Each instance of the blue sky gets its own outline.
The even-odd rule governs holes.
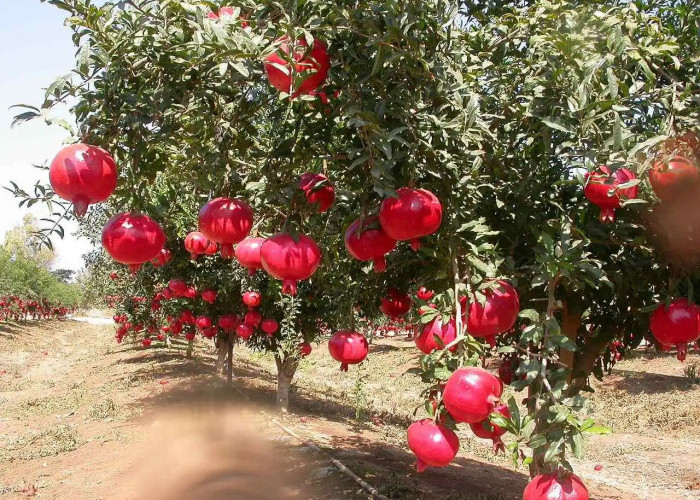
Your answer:
[[[10,180],[14,180],[23,187],[29,188],[38,180],[48,182],[47,172],[33,168],[32,164],[40,164],[52,159],[57,151],[68,138],[67,131],[57,126],[48,127],[41,119],[10,129],[11,120],[17,110],[7,109],[14,104],[23,103],[38,106],[42,103],[44,90],[57,77],[68,73],[73,66],[75,50],[71,38],[71,32],[63,23],[67,13],[37,0],[3,0],[3,14],[0,18],[0,186],[7,186]],[[90,250],[88,241],[76,239],[71,233],[77,228],[74,224],[65,226],[67,238],[54,241],[57,252],[56,268],[80,269],[83,265],[82,254]],[[0,192],[0,242],[4,237],[5,232],[20,222],[27,209],[17,208],[18,200],[2,188]],[[45,215],[43,206],[31,211],[39,217]],[[63,117],[68,118],[66,109],[58,111]]]

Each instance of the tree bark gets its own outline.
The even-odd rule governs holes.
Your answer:
[[[592,372],[596,362],[604,349],[611,341],[617,337],[620,332],[619,327],[613,324],[607,324],[602,326],[598,334],[594,337],[588,336],[582,350],[576,353],[574,362],[573,379],[568,391],[567,391],[570,396],[577,394],[586,384],[589,376]]]
[[[287,412],[289,404],[289,393],[295,372],[298,366],[298,362],[295,358],[286,357],[283,359],[276,353],[275,358],[277,369],[277,397],[276,402],[278,410],[283,412]]]
[[[232,334],[228,334],[226,343],[227,349],[227,363],[226,367],[227,371],[227,382],[230,384],[232,381],[233,375],[232,371],[233,363],[233,338]]]
[[[562,333],[570,340],[576,344],[578,333],[582,320],[582,313],[575,308],[570,308],[568,301],[563,301],[562,308]],[[572,372],[569,377],[569,382],[573,381],[573,373],[575,366],[575,353],[576,352],[561,348],[559,354],[560,362],[566,365]]]

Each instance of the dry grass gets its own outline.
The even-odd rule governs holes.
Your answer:
[[[10,441],[4,449],[0,451],[0,461],[27,460],[52,456],[75,450],[81,444],[77,434],[74,429],[66,425],[59,425],[39,432],[33,432]]]

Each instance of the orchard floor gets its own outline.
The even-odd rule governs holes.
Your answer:
[[[285,433],[275,421],[320,446],[390,499],[517,500],[528,479],[505,458],[492,456],[489,444],[462,430],[460,455],[452,466],[418,475],[410,469],[413,458],[405,446],[405,430],[420,402],[418,377],[405,373],[418,359],[412,342],[399,338],[375,340],[368,362],[342,375],[322,344],[301,364],[288,415],[274,414],[274,364],[271,359],[237,347],[234,384],[231,388],[215,374],[213,352],[202,343],[192,359],[185,358],[182,351],[114,344],[111,326],[64,321],[0,328],[0,498],[157,500],[238,499],[361,499],[370,497],[353,481],[334,467],[328,458]],[[573,462],[595,499],[700,499],[700,386],[682,375],[684,367],[700,359],[693,353],[683,366],[671,356],[639,353],[620,363],[592,397],[592,414],[599,422],[613,426],[614,434],[588,437],[586,459]]]

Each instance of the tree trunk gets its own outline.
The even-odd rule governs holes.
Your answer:
[[[599,332],[595,337],[588,336],[582,350],[576,353],[574,364],[573,380],[567,392],[569,396],[577,394],[586,384],[589,376],[592,372],[596,362],[604,349],[619,333],[619,327],[613,324],[610,324],[602,326]]]
[[[232,371],[233,363],[233,338],[232,334],[228,334],[226,343],[227,349],[227,366],[226,364],[227,372],[227,382],[230,384],[232,381],[233,375]]]
[[[280,411],[285,412],[288,410],[289,400],[289,393],[294,375],[298,366],[298,360],[286,356],[284,360],[276,353],[275,359],[277,367],[277,399],[276,401],[277,407]]]
[[[562,314],[562,333],[570,340],[575,343],[576,343],[578,336],[578,331],[581,325],[582,317],[581,312],[574,308],[570,308],[567,301],[563,301]],[[575,352],[561,348],[559,355],[561,363],[565,364],[572,372],[569,377],[569,383],[573,378],[573,373],[575,366]]]

